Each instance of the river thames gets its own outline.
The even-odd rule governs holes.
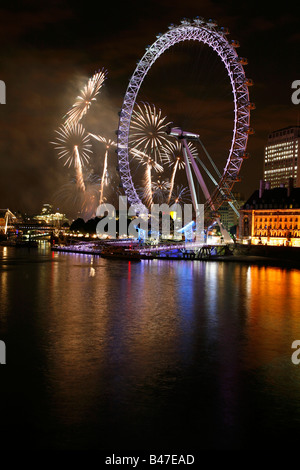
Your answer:
[[[137,262],[105,259],[91,255],[51,252],[48,244],[35,249],[0,247],[1,281],[0,339],[6,343],[6,364],[0,367],[1,391],[1,443],[6,449],[97,450],[123,451],[128,449],[172,451],[256,449],[293,449],[300,437],[300,366],[292,362],[292,342],[300,338],[300,270],[240,263],[154,260]]]

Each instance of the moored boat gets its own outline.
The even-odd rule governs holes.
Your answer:
[[[10,239],[2,241],[0,243],[1,246],[14,247],[20,248],[27,247],[34,248],[38,247],[38,242],[34,240],[29,241],[21,240],[8,240]]]
[[[139,261],[141,260],[141,256],[138,250],[127,249],[123,247],[107,246],[102,249],[101,253],[101,257],[105,258],[122,259],[126,260]]]

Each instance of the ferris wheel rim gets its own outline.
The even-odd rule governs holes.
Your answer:
[[[243,160],[245,160],[248,137],[251,132],[250,123],[250,104],[248,86],[253,81],[247,80],[242,62],[236,51],[238,41],[229,42],[226,37],[227,33],[224,28],[219,29],[215,23],[209,19],[209,23],[197,18],[191,21],[183,19],[180,25],[169,25],[169,31],[157,36],[157,40],[150,46],[146,47],[146,52],[138,63],[136,68],[130,79],[119,115],[119,124],[117,134],[117,149],[119,173],[123,188],[130,203],[143,207],[143,203],[138,195],[131,176],[128,145],[131,117],[138,93],[145,77],[158,58],[168,49],[178,43],[189,40],[193,40],[206,44],[216,52],[225,66],[232,88],[234,108],[234,118],[232,139],[228,157],[221,177],[217,186],[211,195],[210,200],[205,201],[206,206],[213,204],[216,210],[222,205],[225,200],[229,200],[232,188],[237,181]]]

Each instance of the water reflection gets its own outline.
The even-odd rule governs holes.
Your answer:
[[[7,319],[8,305],[8,274],[6,270],[2,267],[1,271],[0,282],[1,289],[0,306],[1,306],[0,311],[0,316],[2,325],[4,328],[4,323],[5,323]]]
[[[260,364],[266,364],[279,357],[285,357],[289,356],[290,352],[289,348],[293,338],[299,335],[300,324],[299,311],[300,303],[299,290],[300,274],[298,270],[287,270],[271,267],[262,267],[252,266],[248,271],[247,287],[248,297],[247,307],[248,313],[247,338],[247,347],[245,351],[247,358],[247,363],[248,367],[254,367]]]
[[[83,446],[88,442],[96,446],[100,436],[107,443],[112,436],[122,433],[141,445],[146,438],[155,438],[151,429],[156,429],[155,436],[165,442],[180,442],[186,438],[195,443],[201,441],[204,445],[237,445],[253,421],[263,412],[273,425],[288,426],[284,421],[285,411],[293,412],[293,422],[299,422],[300,378],[298,370],[290,361],[292,340],[300,338],[299,310],[300,300],[300,271],[267,267],[248,266],[234,263],[155,261],[138,263],[104,259],[92,256],[57,253],[18,254],[8,251],[6,257],[10,269],[1,273],[1,319],[7,315],[8,335],[20,337],[28,359],[26,368],[42,374],[43,392],[36,390],[35,381],[31,384],[35,398],[31,414],[41,430],[51,424],[56,430],[55,445],[60,446],[59,435]],[[254,419],[248,413],[250,402]],[[27,341],[21,339],[25,330]]]
[[[78,420],[91,411],[91,405],[109,390],[111,403],[118,409],[138,403],[141,409],[153,406],[152,390],[160,390],[160,399],[171,391],[185,368],[193,365],[195,385],[201,380],[209,364],[213,375],[218,379],[217,400],[220,418],[224,426],[238,426],[240,410],[240,374],[242,369],[262,367],[274,360],[290,354],[286,338],[300,330],[296,312],[299,304],[299,295],[296,288],[300,273],[284,271],[274,268],[263,268],[211,263],[180,263],[168,262],[112,264],[99,258],[93,265],[98,278],[91,279],[86,268],[90,263],[90,259],[82,258],[80,264],[67,265],[67,275],[62,272],[61,265],[57,271],[59,291],[51,292],[52,312],[49,327],[49,361],[50,378],[54,402],[60,405],[59,414]],[[199,360],[199,367],[195,369],[195,361]],[[77,407],[78,400],[82,405]]]

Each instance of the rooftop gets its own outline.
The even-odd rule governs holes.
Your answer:
[[[296,126],[298,125],[294,126],[290,126],[280,129],[273,131],[270,134],[269,132],[268,138],[272,138],[276,136],[276,137],[288,134],[289,132],[291,135],[292,131],[298,136],[300,136],[300,126]]]
[[[277,209],[296,208],[300,208],[300,188],[293,188],[289,189],[285,187],[284,188],[278,187],[280,188],[265,189],[259,198],[259,190],[255,190],[253,193],[242,207],[242,209]]]

